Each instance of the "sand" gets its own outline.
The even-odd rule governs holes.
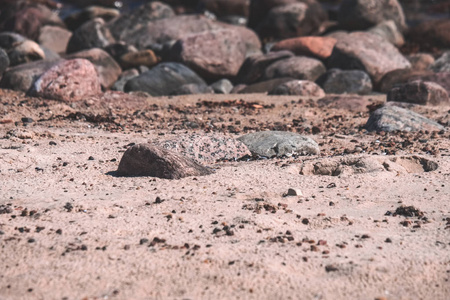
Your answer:
[[[374,134],[362,130],[371,109],[384,102],[384,96],[364,97],[368,105],[354,111],[320,106],[316,99],[257,95],[206,95],[154,98],[118,94],[71,104],[26,97],[22,94],[2,90],[0,108],[0,299],[450,299],[450,133]],[[115,172],[123,153],[130,144],[173,138],[182,133],[222,132],[235,137],[258,129],[298,131],[315,139],[321,145],[321,155],[316,156],[219,162],[207,165],[215,170],[213,175],[172,180],[144,177],[115,177]],[[449,119],[449,107],[411,107],[416,111],[442,123]],[[316,175],[312,166],[318,163],[341,168],[336,176]],[[413,217],[392,214],[402,205],[414,207],[420,215]],[[355,168],[345,162],[362,160],[367,168]],[[290,187],[301,191],[301,195],[285,196]],[[25,116],[34,121],[26,125],[20,120]],[[434,163],[437,170],[425,167]]]

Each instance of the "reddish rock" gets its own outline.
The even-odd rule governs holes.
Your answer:
[[[93,64],[87,60],[83,59],[75,59],[61,62],[44,73],[34,84],[32,92],[33,95],[45,98],[70,102],[82,100],[85,97],[95,95],[101,93],[101,88],[97,73]]]
[[[103,89],[107,89],[111,87],[117,80],[122,72],[121,68],[113,58],[109,54],[102,50],[97,48],[81,51],[67,56],[67,59],[79,58],[83,58],[88,60],[93,63],[97,71],[100,81],[101,85]]]
[[[293,95],[302,96],[319,97],[323,97],[326,95],[324,91],[318,85],[311,81],[303,80],[292,80],[294,81],[289,81],[278,86],[276,88],[269,92],[269,95]]]
[[[247,84],[253,83],[259,80],[264,74],[266,68],[273,63],[277,61],[285,59],[294,56],[292,52],[288,51],[280,51],[278,52],[272,52],[265,54],[257,54],[247,57],[240,69],[237,78],[237,82]]]
[[[197,176],[208,175],[213,172],[209,169],[200,165],[193,160],[175,152],[163,148],[148,144],[138,144],[127,149],[120,162],[117,172],[118,176],[148,176],[169,179],[179,179],[190,176]]]
[[[265,74],[264,78],[269,79],[285,77],[290,77],[295,79],[315,81],[319,76],[326,72],[326,69],[322,62],[316,59],[311,58],[307,57],[297,56],[278,61],[272,64],[265,70]]]
[[[172,54],[175,59],[185,64],[204,78],[209,81],[226,77],[232,77],[236,76],[245,58],[246,52],[246,48],[240,36],[236,31],[230,30],[218,30],[216,31],[210,31],[188,36],[179,40],[172,48]]]
[[[354,32],[340,37],[336,44],[332,54],[327,62],[328,68],[351,69],[357,69],[362,70],[369,74],[374,83],[378,83],[384,75],[393,70],[409,68],[412,66],[407,59],[389,42],[377,35],[365,32]]]
[[[435,47],[443,49],[447,49],[450,48],[450,19],[443,19],[441,20],[436,20],[426,21],[421,23],[415,27],[410,29],[407,35],[408,40],[410,40],[416,43],[424,50],[426,50]]]
[[[72,35],[71,32],[63,28],[56,26],[52,26],[48,25],[41,28],[40,34],[38,40],[40,45],[49,49],[57,53],[65,53],[68,43]]]
[[[329,37],[309,36],[307,37],[300,37],[284,40],[277,43],[272,47],[271,51],[289,50],[295,54],[298,55],[312,56],[323,60],[328,58],[332,53],[334,47],[337,41],[336,39]]]
[[[387,96],[387,101],[404,102],[416,104],[427,105],[450,105],[449,95],[445,89],[439,85],[433,82],[429,82],[418,80],[410,82],[397,86],[390,90]]]

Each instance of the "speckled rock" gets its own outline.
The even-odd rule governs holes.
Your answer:
[[[40,97],[68,102],[72,102],[82,100],[86,97],[102,93],[101,92],[101,87],[97,73],[93,64],[87,60],[83,59],[76,59],[63,61],[51,68],[40,76],[40,77],[34,84],[31,94]]]
[[[121,160],[117,171],[117,175],[122,176],[148,176],[169,179],[179,179],[190,176],[201,176],[211,174],[211,170],[199,164],[193,160],[173,151],[149,144],[138,144],[127,149]]]
[[[349,70],[331,69],[317,79],[316,83],[320,85],[326,93],[335,94],[342,94],[346,93],[351,94],[358,94],[362,95],[369,94],[372,90],[372,83],[370,78],[368,74],[362,71],[358,70]]]
[[[394,106],[385,106],[374,111],[371,115],[365,126],[368,131],[382,131],[386,132],[399,131],[421,131],[419,130],[437,131],[444,130],[443,126],[421,115],[406,109]]]
[[[415,81],[409,82],[395,87],[388,92],[387,97],[387,101],[405,102],[410,103],[425,105],[450,105],[450,101],[449,96],[446,90],[441,86],[436,83],[417,80]]]
[[[267,79],[271,79],[285,77],[290,77],[295,79],[315,81],[319,76],[326,72],[326,69],[322,62],[316,59],[307,57],[300,56],[296,56],[286,59],[277,61],[269,66],[265,71],[264,77],[267,81]]]
[[[305,80],[292,80],[294,81],[289,81],[278,86],[276,88],[269,92],[269,95],[293,95],[302,96],[319,97],[323,97],[326,95],[324,91],[318,85],[311,81]]]
[[[271,49],[271,51],[275,51],[286,50],[290,51],[297,55],[301,55],[310,56],[324,60],[331,56],[332,52],[337,40],[331,37],[306,36],[304,37],[297,37],[280,41],[275,44]]]
[[[267,157],[275,157],[297,155],[316,155],[320,152],[318,144],[310,138],[296,133],[279,131],[264,131],[249,134],[239,137],[238,140],[244,143],[248,148],[252,154]]]
[[[100,18],[96,18],[85,23],[80,27],[74,31],[68,43],[66,53],[73,53],[93,48],[103,48],[115,42],[114,38],[107,27],[105,25],[105,21]]]
[[[195,160],[200,163],[213,163],[219,160],[234,160],[251,154],[246,145],[239,141],[231,137],[217,133],[212,134],[185,134],[179,135],[175,138],[155,143],[159,146],[169,150],[178,152],[185,156]]]

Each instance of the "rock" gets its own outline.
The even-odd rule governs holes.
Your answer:
[[[319,97],[323,97],[326,95],[324,91],[318,85],[311,81],[305,80],[292,80],[294,81],[289,81],[278,86],[276,88],[269,92],[269,95],[293,95],[302,96]]]
[[[407,39],[414,42],[422,48],[424,47],[446,49],[450,48],[450,21],[448,18],[446,19],[425,21],[420,23],[416,26],[410,29],[407,34]]]
[[[402,34],[397,27],[397,26],[394,21],[390,20],[387,20],[369,29],[368,32],[378,35],[388,41],[392,44],[397,47],[399,47],[403,46],[405,42],[404,38]]]
[[[404,102],[425,105],[450,105],[450,101],[449,96],[447,92],[444,88],[437,84],[433,82],[429,82],[418,80],[410,82],[397,86],[391,89],[387,95],[387,101]]]
[[[45,53],[39,45],[33,41],[29,40],[21,35],[15,33],[9,32],[0,32],[0,47],[4,49],[8,54],[11,66],[14,66],[25,63],[38,60],[45,59]]]
[[[229,94],[233,88],[233,84],[227,79],[221,79],[210,85],[211,88],[215,94]]]
[[[289,188],[287,192],[283,195],[284,197],[291,196],[303,196],[303,194],[301,190],[296,188]]]
[[[175,17],[175,13],[170,6],[157,1],[152,1],[152,2],[145,4],[134,10],[127,13],[124,13],[116,19],[113,20],[107,25],[115,39],[125,41],[129,41],[141,28],[145,27],[156,20]]]
[[[14,90],[26,92],[31,88],[37,78],[47,70],[60,62],[61,60],[50,61],[48,60],[41,60],[33,62],[16,66],[17,67],[10,68],[4,73],[0,86],[3,88],[13,89]]]
[[[337,95],[339,96],[332,95],[328,95],[323,98],[317,101],[318,107],[325,107],[333,109],[339,109],[352,112],[365,112],[369,111],[368,106],[374,104],[370,100],[365,97],[354,95]]]
[[[434,62],[430,67],[430,69],[437,73],[440,72],[450,72],[450,51],[447,51]]]
[[[277,78],[269,80],[263,81],[243,87],[242,89],[238,90],[233,89],[232,93],[236,93],[236,92],[245,94],[254,93],[267,93],[271,91],[281,84],[291,81],[296,79],[286,77],[288,78]]]
[[[140,50],[142,51],[134,52],[129,52],[121,56],[119,60],[120,64],[123,69],[135,68],[141,66],[145,66],[150,68],[157,64],[159,61],[158,59],[152,50]]]
[[[41,47],[45,47],[57,53],[65,53],[68,43],[73,33],[61,27],[56,26],[52,26],[48,25],[41,28],[40,34],[38,40]]]
[[[183,156],[181,154],[174,152],[149,144],[139,144],[131,147],[125,152],[119,164],[117,172],[118,176],[148,176],[169,179],[179,179],[190,176],[200,176],[212,174],[212,170],[200,165],[193,160]]]
[[[122,72],[120,67],[112,57],[108,55],[105,51],[97,48],[82,51],[66,56],[67,59],[79,58],[83,58],[88,60],[95,65],[95,67],[99,76],[100,82],[103,89],[108,89],[115,83]]]
[[[290,51],[297,55],[302,56],[309,56],[324,60],[331,56],[332,52],[337,40],[331,37],[307,36],[309,37],[299,37],[283,40],[275,44],[271,49],[271,51],[275,51],[286,50]]]
[[[200,0],[199,5],[202,9],[211,12],[215,15],[220,18],[226,16],[239,16],[248,17],[249,13],[250,0]]]
[[[388,20],[394,21],[397,27],[403,32],[407,27],[405,22],[405,18],[402,7],[397,0],[344,0],[340,6],[338,17],[339,25],[343,28],[350,31],[363,30],[367,29]]]
[[[241,40],[243,41],[246,48],[246,57],[256,54],[262,54],[261,50],[262,46],[260,39],[254,31],[243,26],[238,26],[221,22],[217,22],[213,24],[215,30],[233,30],[241,36]]]
[[[258,25],[256,29],[261,38],[272,39],[283,39],[300,36],[313,35],[319,33],[319,26],[328,18],[318,3],[313,4],[309,4],[301,2],[296,2],[284,5],[274,6],[268,13],[263,22]]]
[[[385,106],[373,112],[365,126],[368,131],[382,131],[386,132],[399,131],[421,131],[419,130],[437,131],[444,130],[443,126],[412,111],[403,108],[392,106]]]
[[[443,87],[449,94],[450,96],[450,72],[440,72],[438,73],[422,75],[418,79],[425,81],[428,81],[436,83]],[[411,81],[415,79],[411,78],[408,80]]]
[[[71,37],[67,46],[67,52],[68,54],[88,49],[95,48],[103,48],[115,42],[115,40],[111,34],[109,30],[105,25],[105,21],[101,18],[97,18],[92,20],[85,23],[76,30],[73,33],[72,37]]]
[[[117,91],[119,91],[124,92],[124,88],[127,82],[133,78],[139,76],[139,71],[136,69],[130,69],[123,72],[122,73],[119,78],[114,84],[111,89]]]
[[[435,61],[434,57],[432,55],[425,53],[418,53],[407,56],[406,58],[410,61],[411,65],[411,69],[414,70],[418,71],[427,70]]]
[[[178,63],[162,63],[137,77],[130,80],[125,86],[125,92],[136,91],[143,91],[148,93],[153,96],[164,96],[170,95],[174,92],[181,86],[185,84],[206,84],[197,74],[187,67]]]
[[[0,79],[1,79],[3,74],[8,67],[9,67],[10,63],[7,53],[1,48],[0,49]]]
[[[104,48],[103,50],[107,52],[110,56],[120,64],[121,62],[121,57],[128,53],[134,53],[139,51],[133,46],[127,44],[123,42],[118,42],[109,45]]]
[[[354,32],[340,38],[336,44],[332,54],[328,60],[327,64],[328,68],[351,69],[356,69],[364,71],[368,73],[374,83],[378,83],[387,72],[398,69],[410,68],[411,64],[393,45],[382,38],[374,34],[363,32]]]
[[[419,79],[423,76],[430,75],[434,72],[423,70],[418,71],[411,69],[407,69],[399,69],[391,71],[385,74],[378,84],[377,86],[377,90],[383,93],[388,93],[395,85],[400,84]]]
[[[162,147],[168,150],[177,152],[200,163],[214,163],[221,160],[235,160],[251,154],[247,147],[241,142],[228,136],[217,133],[212,134],[185,134],[177,135],[176,139],[171,139],[155,143],[157,146]]]
[[[248,84],[256,82],[263,76],[266,68],[273,63],[277,61],[292,57],[294,56],[292,52],[288,51],[280,51],[278,52],[272,52],[265,54],[258,54],[247,57],[244,62],[239,71],[236,81],[240,83]]]
[[[110,21],[120,16],[120,11],[116,9],[99,6],[90,6],[85,8],[70,15],[64,19],[64,21],[68,28],[72,31],[76,30],[85,23],[94,19],[99,18],[103,19],[106,22]]]
[[[321,75],[326,72],[325,66],[319,60],[307,57],[298,56],[280,60],[270,65],[265,71],[264,78],[267,79],[271,79],[285,77],[290,77],[295,79],[315,81]]]
[[[185,84],[176,89],[175,91],[170,94],[173,95],[183,95],[202,94],[209,94],[213,93],[213,91],[210,87],[205,84],[196,84],[193,83],[189,84]]]
[[[40,97],[68,102],[72,102],[82,100],[86,97],[95,95],[101,93],[101,88],[98,76],[94,65],[86,59],[74,59],[60,62],[41,75],[39,79],[34,83],[31,95]]]
[[[338,69],[331,69],[317,79],[316,83],[320,85],[326,93],[335,94],[357,94],[364,95],[368,94],[372,92],[372,83],[370,78],[368,74],[362,71],[358,70],[351,70],[347,71]]]
[[[292,132],[272,131],[265,131],[248,134],[240,137],[237,139],[246,145],[253,155],[257,155],[267,157],[274,157],[298,155],[316,155],[320,153],[318,144],[310,138]]]
[[[216,31],[207,31],[203,33],[193,34],[181,39],[173,46],[171,51],[174,58],[191,68],[208,81],[216,80],[225,77],[233,77],[237,75],[240,68],[245,59],[246,53],[246,48],[240,36],[236,31],[230,30],[218,30]]]

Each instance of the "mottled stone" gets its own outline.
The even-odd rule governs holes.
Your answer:
[[[440,72],[450,72],[450,51],[447,51],[438,58],[430,67],[430,69],[437,73]]]
[[[302,96],[319,97],[323,97],[326,95],[324,91],[318,85],[311,81],[305,80],[292,80],[294,81],[289,81],[278,86],[276,88],[269,92],[269,95],[293,95]]]
[[[290,77],[295,79],[315,81],[319,76],[326,72],[326,69],[322,62],[316,59],[312,58],[299,56],[295,56],[287,59],[277,61],[269,66],[265,71],[264,79],[271,79],[285,77]]]
[[[392,89],[391,89],[387,95],[387,101],[404,102],[425,105],[450,105],[450,101],[449,96],[446,90],[441,86],[433,82],[429,82],[418,80],[410,82],[396,86]]]
[[[427,70],[435,61],[434,57],[430,54],[424,53],[417,53],[407,56],[406,58],[410,61],[412,70],[422,71],[423,70]]]
[[[332,52],[337,40],[331,37],[306,36],[304,37],[297,37],[280,41],[275,44],[271,49],[271,51],[275,51],[286,50],[290,51],[297,55],[302,56],[302,55],[315,57],[322,60],[326,59],[331,56]]]
[[[351,94],[357,94],[364,95],[369,94],[372,90],[372,83],[370,78],[368,74],[362,71],[358,70],[349,70],[331,69],[317,79],[316,83],[320,85],[326,93],[335,94],[342,94],[346,93]]]

